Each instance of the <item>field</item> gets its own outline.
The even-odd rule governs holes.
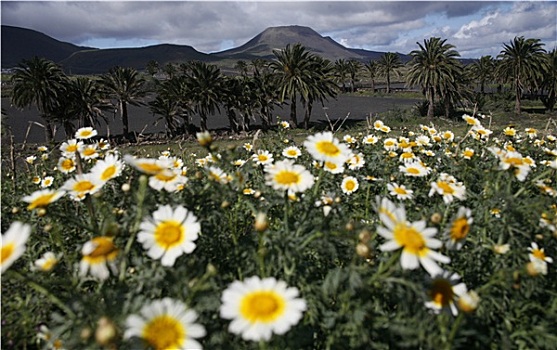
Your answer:
[[[367,108],[360,121],[333,125],[325,121],[312,130],[291,130],[285,120],[278,120],[276,129],[229,140],[209,133],[197,135],[198,141],[120,146],[100,143],[95,130],[81,129],[74,138],[54,147],[32,148],[14,155],[14,167],[3,146],[2,196],[2,348],[133,349],[147,348],[273,349],[555,349],[557,316],[557,274],[554,259],[557,255],[557,124],[551,115],[528,115],[514,119],[493,115],[445,119],[411,118],[400,109],[376,114]]]

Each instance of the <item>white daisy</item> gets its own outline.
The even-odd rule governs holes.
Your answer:
[[[436,228],[426,228],[426,221],[407,222],[404,206],[398,207],[389,200],[384,198],[381,202],[378,211],[380,219],[384,226],[377,226],[377,233],[388,240],[378,248],[383,251],[390,251],[402,249],[401,262],[402,269],[416,269],[421,264],[431,276],[439,275],[442,271],[435,261],[446,263],[450,263],[450,258],[432,250],[442,246],[442,242],[432,237],[438,232]]]
[[[270,186],[274,189],[279,191],[302,192],[312,187],[314,183],[314,177],[304,166],[295,164],[290,159],[287,159],[279,161],[265,169],[266,175],[265,174],[266,185]]]
[[[117,272],[116,263],[115,261],[119,253],[119,251],[113,243],[113,237],[104,236],[100,236],[92,239],[84,244],[82,248],[82,258],[79,267],[81,276],[86,276],[88,273],[101,280],[106,280],[110,274],[109,267],[115,275]]]
[[[78,139],[88,139],[93,137],[97,135],[98,134],[96,130],[91,127],[84,127],[79,129],[78,129],[75,134],[75,138]]]
[[[182,206],[178,206],[173,209],[170,205],[161,206],[153,213],[152,218],[148,218],[141,223],[137,239],[142,244],[144,249],[148,250],[147,255],[154,259],[161,259],[162,266],[173,266],[176,259],[184,253],[189,254],[196,248],[194,241],[197,240],[201,227],[195,215]]]
[[[1,268],[1,273],[4,273],[18,258],[22,256],[26,249],[25,245],[31,233],[31,226],[15,220],[10,226],[8,230],[3,234],[2,233],[0,258]]]
[[[129,339],[133,337],[138,337],[143,339],[149,347],[156,350],[169,349],[181,350],[192,349],[202,349],[201,345],[196,339],[206,336],[206,331],[204,327],[196,323],[198,315],[194,310],[188,308],[183,302],[169,298],[163,298],[152,302],[142,307],[139,313],[128,316],[126,320],[126,329],[124,333],[124,339]]]
[[[271,339],[273,333],[281,335],[285,333],[301,319],[306,308],[306,303],[304,299],[298,297],[298,289],[294,287],[288,287],[284,281],[278,281],[272,277],[261,279],[257,276],[253,276],[242,281],[235,281],[222,293],[220,312],[222,318],[232,320],[228,328],[230,332],[241,335],[243,339],[255,341],[267,341]]]

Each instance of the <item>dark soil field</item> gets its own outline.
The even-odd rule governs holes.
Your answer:
[[[325,105],[315,105],[312,114],[312,122],[327,121],[326,115],[331,119],[343,119],[348,115],[349,121],[363,120],[367,117],[382,113],[391,110],[401,110],[412,107],[421,100],[392,97],[373,97],[346,95],[342,95],[323,104]],[[14,140],[17,144],[26,141],[30,143],[40,143],[45,141],[44,131],[41,126],[34,123],[43,123],[35,107],[23,110],[19,110],[11,106],[9,98],[2,98],[2,107],[7,115],[3,123],[3,127],[9,126],[14,134]],[[147,106],[139,107],[130,106],[129,111],[130,131],[146,134],[152,134],[164,132],[164,122],[156,123],[158,116],[153,116]],[[108,126],[101,120],[102,125],[98,128],[99,134],[105,136],[109,135],[114,136],[122,133],[122,125],[118,113],[105,114],[109,121]],[[228,128],[228,120],[223,113],[218,113],[208,118],[208,128],[213,129]],[[284,120],[289,120],[289,106],[275,109],[273,114]],[[58,129],[55,136],[57,140],[61,141],[71,137],[66,135],[63,129]],[[303,120],[303,109],[298,105],[298,121]],[[194,118],[193,123],[199,126],[199,121]]]

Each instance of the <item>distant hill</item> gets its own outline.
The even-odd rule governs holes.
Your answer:
[[[103,73],[115,66],[130,67],[139,70],[144,70],[148,62],[152,60],[156,61],[162,66],[170,62],[185,62],[193,60],[204,61],[210,61],[214,59],[209,55],[200,52],[189,46],[164,44],[137,48],[126,48],[104,49],[86,50],[73,53],[72,55],[58,62],[66,72],[73,74],[88,74]]]
[[[300,43],[307,49],[313,53],[332,61],[339,59],[366,61],[372,59],[377,59],[385,53],[358,49],[353,49],[347,48],[328,37],[324,37],[312,29],[304,26],[293,25],[287,26],[272,27],[268,28],[240,47],[214,53],[212,55],[223,58],[243,60],[249,60],[258,58],[267,59],[274,59],[273,50],[285,48],[289,44],[293,44]],[[402,61],[408,61],[406,55],[401,55]]]
[[[37,31],[11,26],[1,25],[1,68],[9,68],[17,66],[23,59],[30,59],[36,56],[44,58],[56,62],[58,62],[63,59],[78,51],[91,48],[77,46],[70,43],[60,41]]]
[[[35,56],[43,57],[60,64],[66,73],[73,74],[98,74],[105,73],[114,66],[131,67],[143,71],[150,60],[156,60],[161,67],[170,62],[177,63],[197,60],[219,64],[223,70],[228,70],[237,60],[268,59],[274,59],[273,50],[285,48],[289,44],[300,43],[313,53],[333,61],[340,59],[354,59],[363,62],[379,59],[385,52],[380,52],[347,48],[328,37],[324,37],[309,27],[299,26],[284,26],[268,28],[240,47],[209,54],[199,52],[190,46],[165,44],[136,48],[125,48],[101,49],[77,46],[69,43],[62,42],[34,30],[2,25],[1,29],[2,45],[2,68],[11,68],[16,66],[24,59],[29,59]],[[398,53],[402,61],[407,62],[410,56]]]

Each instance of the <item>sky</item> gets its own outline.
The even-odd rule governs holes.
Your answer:
[[[1,0],[1,23],[40,31],[58,40],[81,46],[104,48],[140,47],[165,43],[191,46],[204,53],[217,52],[242,45],[269,27],[291,25],[307,26],[347,47],[383,52],[395,52],[406,53],[419,48],[417,44],[431,37],[440,37],[455,46],[461,57],[476,58],[487,55],[495,56],[516,36],[541,39],[548,51],[557,47],[557,2],[551,1],[493,1],[256,1],[18,1]]]

